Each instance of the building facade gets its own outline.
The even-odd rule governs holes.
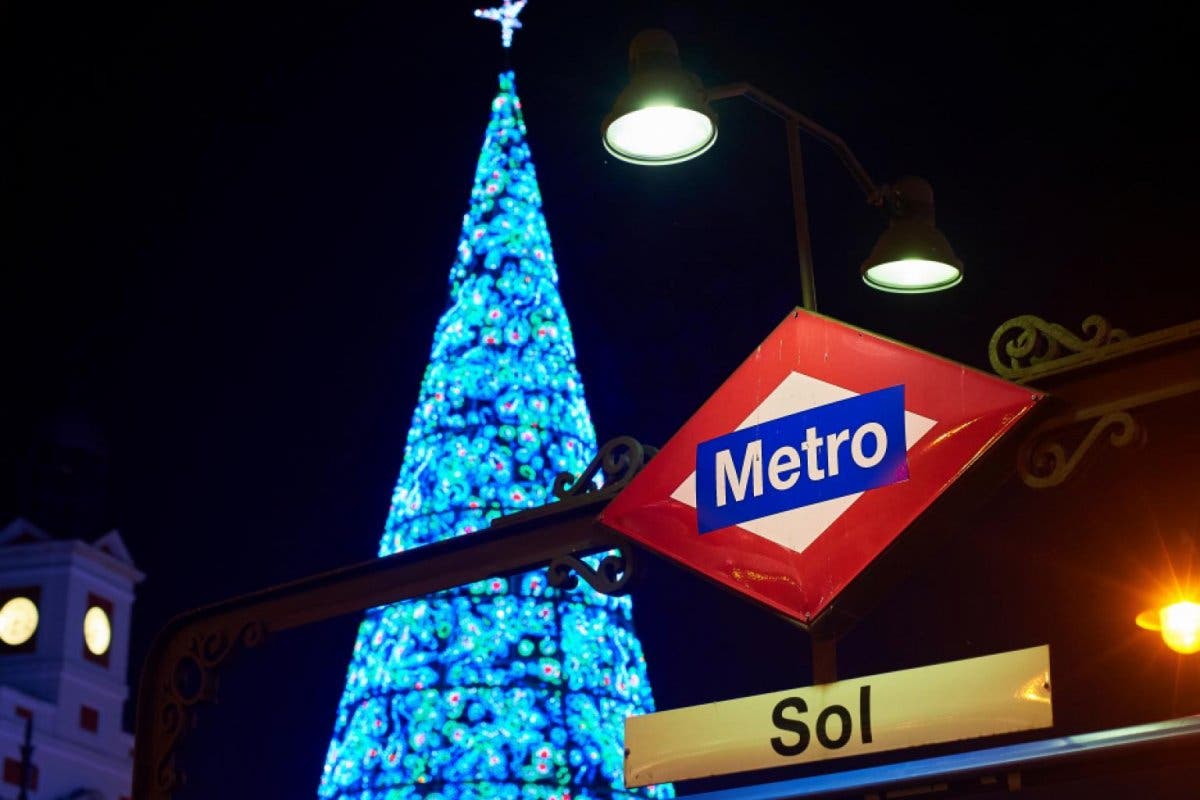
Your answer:
[[[123,708],[130,692],[127,680],[129,633],[135,586],[142,578],[116,530],[92,542],[57,539],[24,519],[16,519],[0,532],[0,758],[4,759],[0,782],[0,799],[19,798],[23,784],[29,798],[52,800],[67,798],[118,800],[130,797],[133,737],[123,727]],[[31,746],[31,758],[23,756]]]

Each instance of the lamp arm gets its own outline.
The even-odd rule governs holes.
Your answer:
[[[874,182],[843,139],[823,126],[751,84],[740,82],[705,89],[710,100],[720,100],[739,96],[743,96],[827,144],[837,155],[866,196],[867,202],[874,206],[881,206],[885,203],[884,193]]]

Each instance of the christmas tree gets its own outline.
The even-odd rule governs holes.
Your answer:
[[[415,601],[370,610],[360,627],[319,789],[320,798],[558,800],[673,796],[669,785],[628,792],[622,785],[624,717],[654,710],[640,643],[632,630],[630,599],[606,597],[584,588],[566,592],[548,587],[543,572],[493,579]],[[544,504],[556,473],[581,474],[597,447],[576,364],[571,329],[557,289],[557,272],[512,71],[504,73],[495,97],[450,278],[449,304],[437,327],[380,548],[381,556],[480,530],[500,515]],[[476,14],[499,20],[509,42],[520,6],[506,1],[503,7]]]

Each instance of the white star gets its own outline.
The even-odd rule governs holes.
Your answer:
[[[527,0],[503,0],[503,6],[485,9],[476,9],[473,14],[478,18],[483,18],[498,22],[501,26],[502,44],[505,48],[511,47],[514,29],[523,27],[517,17],[526,4]]]

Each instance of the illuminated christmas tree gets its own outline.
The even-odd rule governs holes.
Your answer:
[[[630,599],[605,597],[584,587],[567,592],[548,587],[543,572],[489,580],[427,598],[370,610],[360,627],[319,790],[321,798],[397,800],[401,798],[552,800],[673,796],[669,785],[628,792],[622,786],[624,717],[654,710],[640,643],[632,630]],[[512,71],[504,73],[495,97],[450,278],[450,301],[437,327],[380,549],[381,556],[480,530],[500,515],[544,504],[556,473],[581,474],[597,447],[576,364],[570,327],[557,288],[557,272]],[[507,47],[521,3],[505,2],[503,7],[476,13],[501,22]]]

